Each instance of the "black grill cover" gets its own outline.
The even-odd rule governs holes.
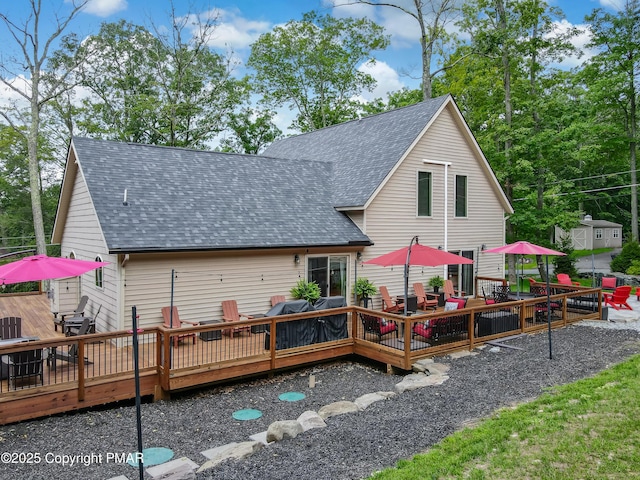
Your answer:
[[[317,341],[322,342],[343,339],[348,337],[347,320],[347,313],[325,316],[318,317],[318,330]],[[334,308],[338,308],[347,306],[345,297],[341,296],[331,296],[329,297],[321,297],[315,302],[314,306],[316,310],[322,310]]]
[[[276,350],[290,348],[312,344],[317,342],[317,328],[318,320],[314,316],[313,318],[297,320],[281,323],[276,326]],[[316,310],[310,303],[305,300],[294,300],[279,303],[270,309],[266,314],[267,317],[273,316],[306,312]],[[270,327],[269,325],[265,339],[265,349],[269,349],[270,343]]]

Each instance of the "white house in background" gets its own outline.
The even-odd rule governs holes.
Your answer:
[[[352,285],[356,276],[366,276],[377,285],[386,285],[393,295],[403,293],[403,269],[362,265],[363,261],[407,245],[415,234],[421,242],[476,260],[476,264],[443,268],[411,267],[411,282],[427,282],[431,276],[445,273],[461,289],[472,295],[475,275],[503,277],[503,259],[499,256],[478,256],[482,245],[499,246],[505,241],[505,215],[513,211],[495,176],[451,96],[447,95],[395,110],[277,141],[262,155],[242,155],[76,138],[70,144],[52,239],[61,245],[62,255],[110,262],[104,269],[84,275],[75,289],[61,281],[54,287],[59,298],[69,294],[73,304],[81,293],[90,296],[89,312],[102,308],[97,323],[97,331],[131,328],[131,308],[136,305],[140,326],[162,324],[161,308],[173,300],[184,320],[202,321],[222,318],[221,301],[235,298],[242,313],[266,313],[272,295],[289,295],[289,290],[301,277],[319,282],[323,295],[342,295],[352,302]]]
[[[601,248],[618,248],[622,247],[622,225],[617,223],[604,220],[593,220],[591,215],[585,215],[578,226],[567,232],[556,226],[555,229],[555,239],[570,237],[574,250],[591,250]]]

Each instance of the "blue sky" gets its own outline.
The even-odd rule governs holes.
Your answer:
[[[403,87],[418,88],[420,73],[419,31],[415,21],[397,9],[378,7],[333,6],[339,3],[348,3],[348,0],[228,0],[172,0],[178,15],[192,13],[205,14],[214,12],[220,22],[211,45],[220,51],[231,48],[242,63],[248,57],[250,45],[260,34],[270,31],[275,25],[285,23],[292,19],[300,19],[304,12],[315,10],[341,16],[365,14],[384,27],[392,39],[391,46],[384,52],[376,52],[377,64],[368,70],[378,81],[378,88],[365,98],[385,97],[387,92],[398,90]],[[73,22],[68,30],[83,36],[97,32],[102,22],[115,22],[122,18],[137,24],[161,26],[168,23],[170,4],[169,0],[90,0],[84,12]],[[561,7],[567,18],[558,23],[558,29],[566,28],[570,25],[581,25],[585,15],[597,8],[613,10],[625,0],[547,0],[550,4]],[[72,0],[43,0],[43,29],[52,28],[55,13],[62,17],[69,11]],[[28,12],[28,0],[4,0],[0,5],[0,12],[18,24],[23,24]],[[15,43],[7,37],[6,29],[0,22],[0,61],[13,53],[10,49]],[[588,39],[587,32],[575,40],[578,46],[584,45]],[[576,65],[581,60],[569,59],[563,65],[568,68]],[[0,87],[0,106],[9,93]],[[412,4],[414,0],[398,0]]]

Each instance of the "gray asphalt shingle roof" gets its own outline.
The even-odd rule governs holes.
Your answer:
[[[345,207],[359,207],[364,205],[449,97],[445,95],[416,104],[394,110],[276,141],[263,154],[273,157],[289,159],[302,159],[318,161],[327,161],[333,163],[333,203],[336,208]]]
[[[199,250],[366,244],[371,242],[349,218],[334,209],[330,191],[335,175],[332,164],[324,162],[275,159],[264,156],[244,155],[122,143],[75,137],[73,144],[110,252]],[[127,205],[122,205],[125,188],[127,192]]]

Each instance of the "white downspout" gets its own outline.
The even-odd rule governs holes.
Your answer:
[[[453,164],[450,162],[434,160],[423,160],[423,164],[440,165],[445,166],[444,171],[444,217],[443,221],[444,235],[444,242],[443,247],[444,251],[448,251],[448,167]],[[443,278],[447,279],[447,267],[446,264],[443,268]]]

